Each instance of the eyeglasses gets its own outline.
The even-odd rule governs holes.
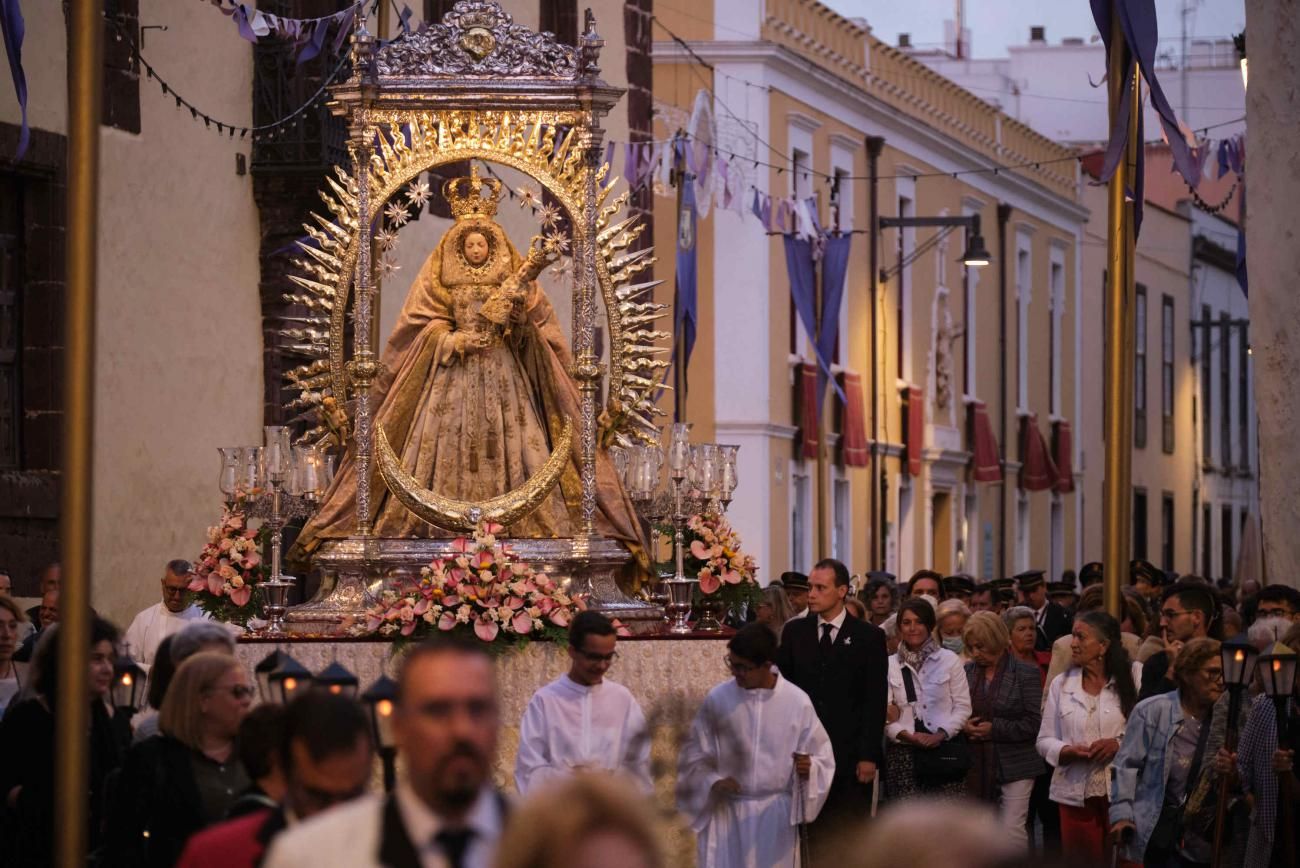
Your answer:
[[[1213,668],[1207,668],[1202,670],[1201,674],[1211,682],[1217,682],[1222,681],[1224,676],[1223,670],[1220,666]]]
[[[611,663],[618,659],[618,652],[612,652],[607,655],[595,654],[579,649],[574,649],[576,653],[581,656],[589,662],[594,664],[603,663]]]
[[[1190,614],[1192,610],[1181,610],[1163,609],[1160,613],[1161,616],[1166,619],[1171,620],[1179,616]]]
[[[1288,618],[1292,616],[1290,611],[1285,607],[1281,606],[1273,607],[1268,607],[1260,606],[1257,611],[1257,617],[1284,617]]]
[[[163,585],[162,589],[164,594],[168,596],[181,596],[188,590],[188,586],[174,587]]]
[[[746,663],[734,661],[729,655],[724,654],[723,658],[723,662],[734,675],[743,675],[753,671],[761,667]]]
[[[248,685],[239,684],[226,687],[216,687],[210,688],[210,692],[227,692],[237,700],[252,698],[256,692],[255,688]]]

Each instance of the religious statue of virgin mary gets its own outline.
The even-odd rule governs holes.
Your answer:
[[[382,371],[372,386],[376,429],[382,429],[404,469],[422,487],[448,498],[479,503],[518,488],[547,462],[566,420],[579,419],[579,393],[569,374],[571,354],[552,306],[535,279],[556,254],[538,237],[522,257],[494,218],[500,198],[500,180],[479,178],[476,168],[469,177],[448,181],[442,190],[456,219],[421,268],[381,357]],[[574,439],[567,465],[557,484],[536,509],[506,529],[506,536],[517,538],[571,538],[580,527],[579,446]],[[298,543],[309,554],[325,539],[347,537],[355,532],[356,446],[350,446],[320,508],[303,530]],[[597,458],[597,533],[624,543],[635,554],[644,550],[635,513],[604,451]],[[383,538],[427,538],[459,535],[426,523],[397,500],[377,476],[371,482],[374,535]]]

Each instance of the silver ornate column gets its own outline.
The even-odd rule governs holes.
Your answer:
[[[357,449],[356,535],[369,538],[372,531],[371,492],[373,444],[371,386],[378,372],[371,329],[373,290],[371,260],[371,229],[373,222],[370,197],[370,172],[375,130],[365,106],[367,85],[374,85],[374,37],[369,34],[362,18],[352,39],[354,75],[362,84],[362,109],[352,114],[349,145],[358,192],[358,209],[362,242],[358,247],[355,284],[356,296],[353,341],[353,359],[347,367],[355,399],[355,433]]]

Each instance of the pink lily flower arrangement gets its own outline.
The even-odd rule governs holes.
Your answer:
[[[497,538],[503,527],[483,521],[471,537],[453,540],[450,554],[422,568],[419,580],[398,589],[384,591],[380,601],[369,609],[365,623],[357,627],[359,633],[398,637],[423,637],[439,631],[471,633],[486,643],[516,643],[533,638],[563,639],[573,615],[586,606],[581,599],[570,595],[554,578],[518,559],[510,546]]]
[[[743,551],[740,537],[722,514],[707,512],[694,515],[688,519],[686,536],[688,549],[685,566],[699,581],[699,592],[705,596],[717,595],[731,603],[746,601],[757,595],[758,587],[756,575],[758,567],[752,556]]]
[[[261,556],[262,532],[248,526],[242,497],[224,508],[220,524],[209,528],[207,542],[195,563],[193,577],[188,587],[193,602],[215,619],[246,626],[248,620],[258,614],[258,600],[257,585],[267,577],[267,567]]]

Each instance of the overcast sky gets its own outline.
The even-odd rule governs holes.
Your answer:
[[[1088,0],[965,0],[967,28],[972,32],[973,57],[1003,57],[1008,45],[1021,45],[1028,41],[1030,25],[1044,25],[1049,43],[1056,43],[1067,37],[1090,37],[1096,33]],[[896,44],[899,33],[910,33],[914,46],[942,43],[944,21],[954,19],[957,0],[822,0],[845,16],[865,18],[872,28],[875,36],[890,44]],[[1161,50],[1178,51],[1181,37],[1181,9],[1189,7],[1188,30],[1191,37],[1202,38],[1227,37],[1245,28],[1244,0],[1156,0],[1159,17]]]

